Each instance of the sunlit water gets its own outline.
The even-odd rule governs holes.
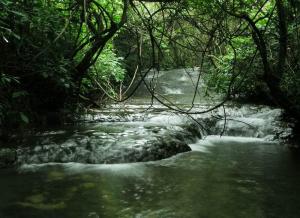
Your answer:
[[[193,117],[204,123],[213,116],[219,118],[207,126],[212,134],[200,139],[187,140],[192,151],[179,154],[170,158],[156,161],[135,163],[129,158],[133,151],[139,151],[151,140],[161,140],[171,133],[185,131],[183,125],[191,121],[190,117],[175,114],[156,104],[149,110],[144,98],[136,97],[129,105],[113,106],[86,116],[78,125],[61,129],[42,132],[27,140],[25,144],[29,149],[22,155],[19,168],[0,170],[0,218],[110,218],[121,217],[170,218],[174,217],[183,218],[187,217],[196,218],[240,217],[245,218],[300,217],[300,158],[283,145],[274,140],[274,135],[278,132],[281,110],[254,106],[226,107],[226,125],[222,108],[207,114]],[[178,81],[185,85],[191,76],[173,76],[159,88],[164,95],[176,100],[183,98],[185,105],[188,101],[184,93],[188,92],[191,87],[187,84],[178,89],[175,85]],[[192,110],[205,110],[210,106],[202,103]],[[87,164],[91,162],[96,163],[114,162],[118,164]],[[161,77],[166,76],[162,72]]]

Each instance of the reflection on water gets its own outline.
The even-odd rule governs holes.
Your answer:
[[[0,182],[0,217],[20,217],[24,218],[49,217],[83,218],[88,217],[211,217],[300,217],[300,162],[291,155],[290,151],[277,144],[267,143],[259,139],[210,136],[204,140],[192,145],[194,151],[178,155],[174,157],[156,162],[108,165],[93,165],[73,163],[64,164],[32,165],[27,165],[16,171],[10,170],[2,170]]]

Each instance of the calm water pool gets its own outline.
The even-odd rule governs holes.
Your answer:
[[[36,218],[50,218],[121,217],[181,217],[231,217],[269,217],[300,217],[300,160],[281,145],[253,138],[209,136],[205,139],[191,145],[193,151],[175,156],[171,158],[155,162],[107,165],[93,165],[73,163],[63,164],[26,165],[17,170],[1,170],[0,189],[0,218]]]

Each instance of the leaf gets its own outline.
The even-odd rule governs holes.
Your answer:
[[[4,36],[3,35],[3,40],[7,43],[9,43],[8,39]]]
[[[12,36],[19,40],[22,38],[18,35],[12,32],[11,34],[14,35]]]
[[[29,93],[25,91],[19,91],[17,92],[13,92],[12,97],[13,98],[17,98],[23,96],[25,96]]]
[[[18,11],[10,10],[10,12],[18,16],[23,17],[27,19],[27,18],[26,14],[23,13]]]
[[[20,114],[20,117],[23,122],[27,124],[29,123],[29,118],[22,112],[18,113]]]

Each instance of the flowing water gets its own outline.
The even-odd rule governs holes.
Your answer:
[[[0,218],[49,218],[144,217],[148,218],[221,217],[279,217],[300,217],[300,160],[297,154],[293,153],[276,139],[276,135],[290,132],[279,120],[280,110],[266,107],[226,105],[226,120],[222,108],[208,114],[193,116],[206,127],[201,129],[190,117],[176,114],[156,104],[150,110],[141,96],[136,96],[130,104],[110,107],[86,116],[76,125],[64,127],[63,129],[44,131],[29,138],[21,144],[27,148],[18,150],[18,168],[0,170]],[[191,95],[185,96],[190,86],[184,85],[179,89],[173,85],[186,82],[192,77],[186,74],[178,75],[182,70],[173,71],[172,77],[163,84],[158,85],[163,95],[184,104],[191,100]],[[199,102],[194,110],[203,110],[209,108],[208,102]],[[161,77],[171,72],[164,72]],[[192,149],[185,149],[187,144]]]

